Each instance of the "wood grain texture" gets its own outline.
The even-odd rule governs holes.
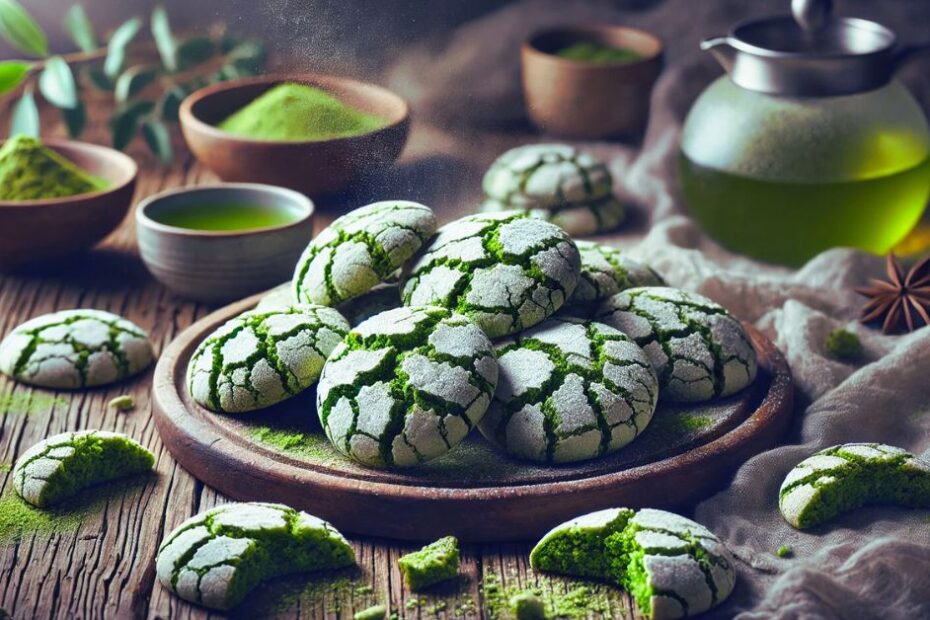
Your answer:
[[[55,534],[28,535],[17,544],[0,546],[0,606],[17,618],[160,618],[203,619],[221,617],[174,598],[154,580],[154,556],[164,534],[195,513],[228,500],[180,468],[162,444],[152,419],[151,371],[115,386],[81,392],[49,392],[16,384],[0,376],[0,401],[43,398],[51,403],[27,413],[19,407],[0,406],[0,462],[9,464],[32,444],[57,432],[95,428],[127,433],[156,454],[156,476],[127,483],[112,493],[91,493],[87,499],[88,515],[79,528]],[[359,569],[324,579],[305,576],[260,587],[236,614],[242,617],[308,618],[351,618],[354,612],[381,602],[405,618],[489,618],[480,584],[487,575],[497,575],[504,585],[535,586],[562,593],[571,587],[567,580],[540,575],[528,568],[528,544],[464,545],[462,576],[458,582],[426,595],[413,596],[402,587],[395,560],[416,546],[377,539],[350,538],[358,556]],[[138,258],[131,214],[114,234],[92,252],[61,265],[16,275],[0,275],[0,335],[29,318],[50,311],[83,307],[98,308],[120,313],[149,331],[157,350],[162,352],[179,333],[212,309],[177,298],[151,279]],[[419,200],[436,207],[443,222],[456,217],[476,205],[481,171],[502,150],[533,138],[524,134],[453,134],[418,125],[414,131],[403,164],[382,181],[322,203],[316,226],[324,226],[338,211],[380,197],[394,196]],[[140,145],[130,151],[142,168],[136,199],[169,187],[215,182],[215,177],[199,168],[177,143],[180,160],[170,169],[159,168]],[[629,596],[618,590],[598,585],[591,596],[606,601],[613,618],[636,618]],[[108,401],[119,394],[132,394],[137,408],[120,414],[106,407]],[[3,494],[11,492],[10,472],[0,470]],[[94,109],[91,127],[105,126],[105,113]],[[93,141],[107,143],[103,131],[87,136]],[[458,149],[469,149],[470,165],[456,154]],[[623,239],[638,231],[625,230]],[[63,135],[59,127],[50,135]]]

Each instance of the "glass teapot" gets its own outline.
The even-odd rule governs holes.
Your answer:
[[[918,48],[899,48],[893,31],[867,20],[833,17],[829,0],[793,0],[793,15],[739,23],[728,36],[703,40],[701,48],[712,53],[728,73],[714,82],[697,98],[684,124],[679,168],[681,182],[690,213],[711,236],[728,248],[770,262],[798,265],[827,248],[848,246],[884,254],[910,232],[919,219],[930,195],[930,130],[920,107],[908,91],[892,77],[897,66]]]

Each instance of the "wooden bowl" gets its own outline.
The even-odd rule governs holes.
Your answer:
[[[103,190],[59,198],[23,201],[0,201],[0,271],[11,271],[30,265],[50,262],[92,247],[116,228],[127,214],[135,189],[138,167],[132,159],[119,151],[93,144],[62,140],[46,140],[46,145],[84,170],[109,182],[109,186]]]
[[[255,184],[223,184],[170,190],[143,200],[136,209],[137,237],[142,259],[153,276],[168,288],[185,298],[211,303],[231,301],[271,287],[291,278],[298,258],[312,238],[314,204],[302,194],[285,188]],[[294,219],[282,225],[242,230],[220,231],[183,228],[159,222],[159,214],[197,204],[250,203],[269,209],[288,210],[294,214]]]
[[[523,90],[529,118],[543,131],[572,138],[595,139],[618,135],[634,135],[642,132],[646,126],[652,88],[661,71],[663,60],[663,44],[657,36],[642,30],[622,26],[600,25],[581,25],[544,31],[529,38],[522,47]],[[639,54],[642,58],[630,62],[598,63],[562,58],[555,53],[577,42],[590,42],[630,50]]]
[[[336,192],[363,175],[377,172],[391,165],[401,153],[409,131],[409,107],[401,97],[379,86],[355,80],[319,74],[262,76],[213,85],[197,91],[184,100],[180,109],[180,124],[189,148],[201,163],[227,181],[253,182],[284,186],[314,196]],[[316,141],[275,141],[254,139],[233,135],[215,126],[274,86],[283,82],[304,83],[330,92],[344,103],[364,112],[386,118],[387,126],[363,135]]]

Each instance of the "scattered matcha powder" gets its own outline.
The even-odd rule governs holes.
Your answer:
[[[21,393],[17,392],[0,396],[0,414],[22,414],[29,415],[42,412],[47,412],[58,406],[65,406],[69,403],[67,399],[38,392]]]
[[[230,133],[254,139],[284,141],[319,141],[342,137],[356,136],[372,132],[387,125],[385,119],[354,109],[325,91],[308,85],[293,83],[282,83],[272,88],[219,124],[219,128]]]
[[[7,140],[0,149],[0,200],[13,201],[24,201],[66,197],[101,190],[107,186],[107,182],[92,175],[44,145],[36,138],[20,135]]]
[[[543,602],[538,596],[531,592],[522,592],[515,595],[510,598],[510,606],[516,620],[545,620],[547,616]]]
[[[335,449],[324,434],[315,434],[289,430],[276,429],[265,426],[255,429],[251,434],[252,438],[260,442],[298,456],[302,456],[324,464],[343,461],[344,459]]]
[[[11,471],[12,467],[12,464],[3,462],[4,463],[0,463],[0,473],[5,473]]]
[[[854,333],[842,328],[838,328],[829,333],[825,341],[825,351],[832,357],[841,361],[854,361],[862,357],[863,349],[860,340]]]
[[[134,398],[130,395],[121,395],[110,400],[107,406],[120,412],[125,412],[131,410],[135,407],[135,403]]]
[[[75,530],[81,523],[85,515],[85,511],[52,511],[39,509],[27,503],[14,493],[9,492],[0,497],[0,546],[14,544],[26,537],[35,534],[46,534],[51,535]]]
[[[383,605],[375,605],[359,612],[354,615],[354,620],[383,620],[387,614],[387,608]]]
[[[487,618],[493,620],[504,618],[517,613],[514,602],[536,599],[542,606],[544,616],[523,616],[527,618],[585,618],[592,614],[597,614],[606,618],[612,617],[611,605],[608,597],[602,593],[608,586],[596,585],[579,585],[575,582],[570,582],[565,593],[555,592],[556,584],[546,590],[540,587],[522,588],[516,585],[506,587],[498,574],[488,573],[484,578],[481,586]],[[522,603],[527,606],[533,603]]]
[[[781,558],[787,558],[793,556],[793,551],[791,547],[786,545],[782,545],[776,550],[776,555]]]

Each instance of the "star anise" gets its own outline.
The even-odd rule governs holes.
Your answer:
[[[870,298],[861,310],[861,322],[866,323],[880,321],[882,330],[886,334],[899,332],[905,329],[909,332],[926,325],[930,325],[930,255],[917,263],[906,273],[892,254],[888,254],[886,268],[889,280],[871,279],[870,286],[854,289],[859,293]]]

